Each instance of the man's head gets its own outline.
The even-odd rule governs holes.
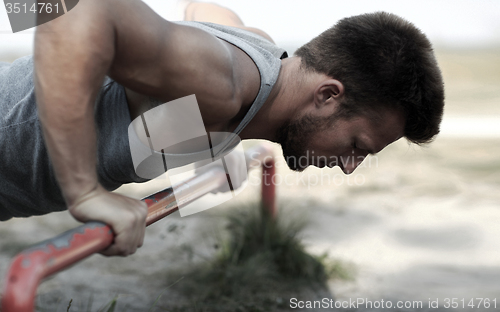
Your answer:
[[[324,76],[314,88],[313,101],[303,114],[282,127],[277,135],[286,156],[301,156],[305,153],[321,150],[321,146],[313,145],[314,137],[322,136],[325,144],[340,140],[349,141],[349,153],[353,155],[377,152],[387,145],[404,136],[411,142],[419,144],[430,142],[438,134],[444,106],[444,90],[442,78],[430,43],[424,34],[412,24],[393,14],[378,12],[345,18],[297,50],[295,55],[301,57],[301,70],[307,73]],[[364,133],[365,138],[360,144],[356,144],[360,134],[355,134],[356,130]],[[348,169],[340,163],[345,172],[352,172],[356,166]],[[322,166],[321,161],[313,161],[308,164]],[[349,138],[339,138],[341,129]],[[304,166],[299,165],[294,168],[293,163],[291,169],[303,170]],[[337,153],[345,153],[348,146],[344,146]],[[330,133],[330,138],[324,137],[326,133]]]

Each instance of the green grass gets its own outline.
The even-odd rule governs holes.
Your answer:
[[[288,306],[288,299],[295,294],[305,291],[316,293],[328,293],[326,281],[331,278],[353,279],[353,270],[341,262],[331,259],[325,254],[321,256],[314,256],[307,253],[299,237],[300,232],[306,224],[302,219],[271,218],[267,213],[260,213],[264,211],[254,205],[230,215],[227,228],[227,239],[221,242],[220,252],[212,261],[191,267],[185,271],[172,275],[171,278],[181,275],[185,277],[184,281],[177,286],[178,290],[187,299],[185,303],[175,306],[168,304],[171,311],[272,311]]]

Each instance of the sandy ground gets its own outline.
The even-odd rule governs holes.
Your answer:
[[[416,147],[400,141],[388,147],[347,178],[340,170],[311,168],[300,174],[291,172],[280,162],[278,169],[278,201],[284,205],[282,214],[297,213],[310,221],[302,237],[310,252],[317,254],[327,252],[330,257],[353,263],[357,269],[355,281],[330,281],[330,295],[341,302],[366,298],[375,301],[422,301],[422,308],[408,307],[402,311],[427,310],[442,310],[449,298],[455,298],[460,307],[465,303],[465,307],[451,310],[484,311],[500,311],[500,168],[500,137],[481,138],[477,136],[461,137],[447,132],[428,147]],[[135,255],[127,258],[107,258],[96,255],[44,282],[39,289],[38,300],[39,311],[66,311],[68,300],[73,299],[72,311],[85,311],[91,298],[95,310],[119,294],[119,311],[147,311],[157,296],[167,289],[159,303],[176,300],[175,291],[167,288],[174,281],[167,280],[165,272],[207,259],[214,253],[214,244],[224,227],[224,217],[231,208],[260,197],[258,187],[250,184],[232,203],[184,218],[175,214],[148,228],[145,244]],[[472,117],[478,122],[487,117],[500,118],[499,92],[500,72],[500,52],[444,51],[438,54],[445,78],[447,94],[446,118]],[[0,277],[5,275],[10,258],[24,247],[60,233],[77,225],[65,211],[46,216],[11,220],[0,225]],[[166,185],[168,181],[162,180],[143,185],[128,185],[119,191],[138,198]],[[491,308],[478,307],[479,299],[473,301],[474,307],[468,306],[471,298],[489,298]],[[378,310],[360,305],[342,310]],[[429,301],[439,300],[440,309],[429,308]],[[259,178],[258,173],[253,172],[251,182]],[[315,298],[296,298],[305,301]]]

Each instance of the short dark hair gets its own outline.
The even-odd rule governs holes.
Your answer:
[[[409,141],[417,144],[430,142],[439,132],[439,128],[442,118],[444,103],[444,85],[431,44],[425,35],[411,23],[396,15],[384,12],[378,12],[345,18],[297,50],[294,54],[301,57],[302,67],[327,75],[342,82],[344,86],[345,98],[342,109],[346,115],[353,115],[380,108],[375,104],[402,109],[406,115],[405,136]]]

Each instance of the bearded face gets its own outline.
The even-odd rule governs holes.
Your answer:
[[[295,171],[301,172],[307,168],[312,163],[299,161],[298,160],[305,157],[308,153],[307,148],[308,143],[314,134],[329,126],[331,127],[336,116],[325,118],[309,116],[304,116],[296,120],[290,121],[279,128],[276,134],[277,142],[282,145],[283,154],[289,168]]]

